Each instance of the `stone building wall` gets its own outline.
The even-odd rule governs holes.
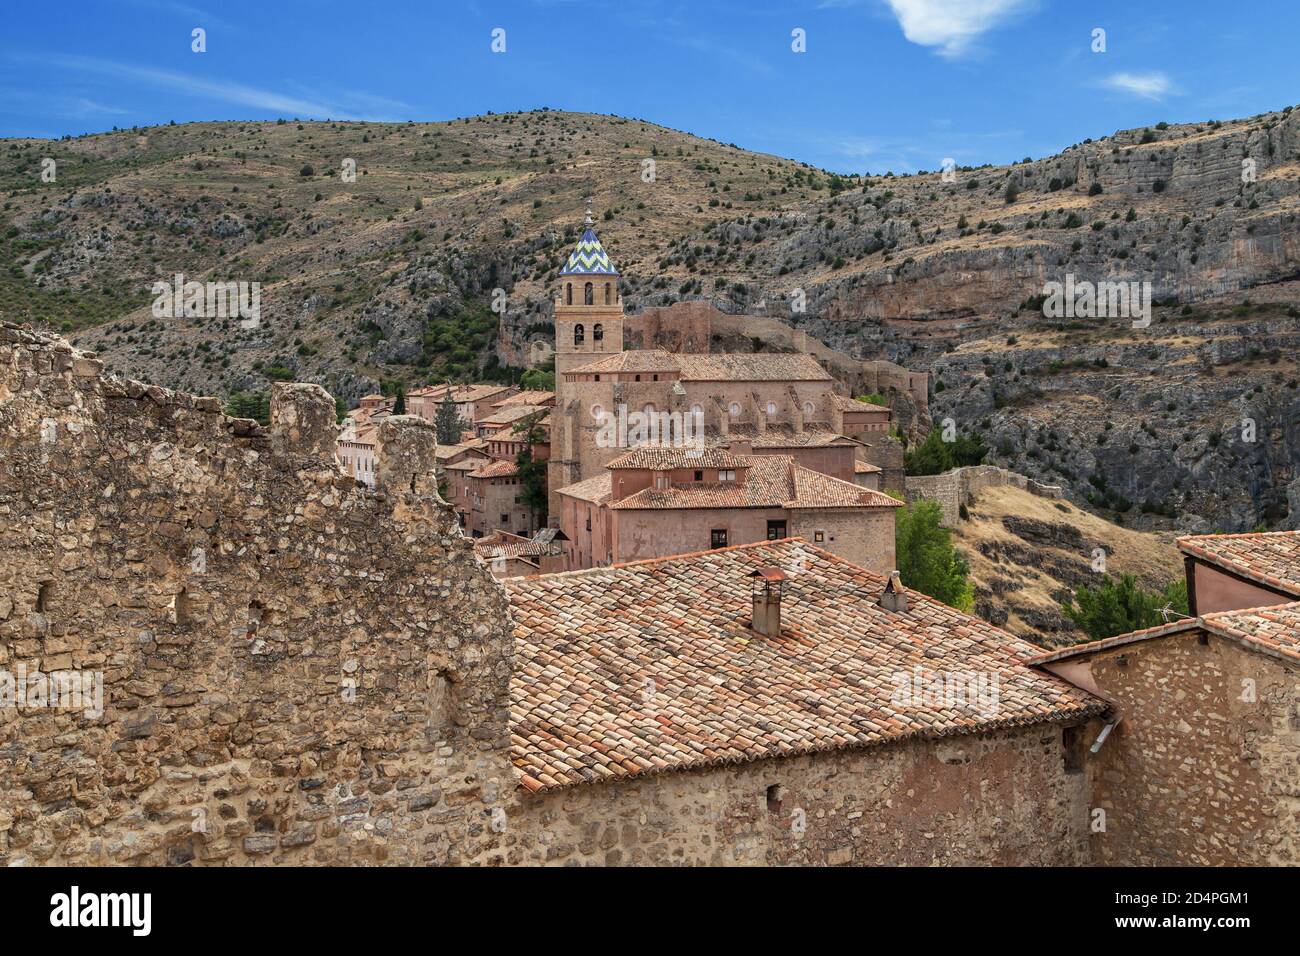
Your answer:
[[[938,475],[920,476],[906,476],[905,481],[906,500],[911,503],[919,499],[934,500],[940,505],[944,526],[953,527],[960,519],[960,505],[967,504],[983,490],[990,487],[1013,486],[1043,497],[1058,499],[1065,498],[1064,490],[1058,486],[1045,485],[1018,473],[989,464],[953,469]]]
[[[1089,756],[1093,808],[1105,811],[1104,830],[1090,834],[1093,863],[1115,865],[1295,865],[1300,862],[1300,832],[1295,824],[1300,795],[1300,666],[1244,648],[1235,642],[1194,630],[1102,652],[1087,658],[1092,681],[1115,704],[1123,719],[1095,756]]]
[[[557,865],[1075,865],[1087,862],[1087,807],[1084,774],[1064,771],[1061,725],[1046,724],[991,734],[912,742],[864,750],[849,750],[648,777],[620,783],[599,783],[519,796],[504,837],[509,862]]]
[[[493,860],[499,812],[516,785],[506,755],[511,641],[505,595],[457,532],[451,510],[435,496],[433,428],[412,416],[391,417],[381,426],[377,492],[341,474],[333,459],[336,430],[333,400],[315,385],[276,386],[270,429],[222,416],[218,402],[102,376],[99,362],[59,341],[0,323],[0,676],[28,675],[28,697],[0,708],[0,864],[451,863]],[[37,672],[102,676],[102,705],[69,710],[40,706]]]

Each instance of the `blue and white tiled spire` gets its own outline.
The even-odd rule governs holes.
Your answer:
[[[618,276],[619,274],[593,229],[594,221],[589,206],[584,224],[586,228],[559,275],[605,275]]]

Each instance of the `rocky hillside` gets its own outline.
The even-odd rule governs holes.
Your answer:
[[[1060,484],[1131,525],[1231,530],[1296,521],[1300,511],[1294,365],[1300,245],[1300,113],[1289,109],[1240,120],[1130,130],[1020,164],[908,176],[845,177],[630,119],[544,111],[426,124],[320,123],[210,123],[127,130],[60,141],[1,141],[0,315],[48,321],[125,373],[198,392],[226,395],[286,378],[315,381],[350,399],[383,385],[519,373],[534,342],[551,339],[550,298],[588,196],[593,196],[602,237],[625,276],[625,299],[631,310],[707,298],[727,312],[778,317],[850,355],[888,358],[933,373],[935,416],[985,435],[996,461]],[[1037,305],[1045,283],[1071,274],[1089,281],[1148,280],[1162,306],[1144,331],[1121,320],[1049,320]],[[178,273],[190,279],[260,281],[262,325],[247,330],[231,319],[154,319],[151,286]],[[1243,417],[1256,421],[1256,441],[1233,444],[1230,433]],[[494,288],[506,293],[504,317],[490,310]],[[54,183],[40,178],[46,157],[57,162]],[[355,182],[343,181],[346,160],[355,160]]]
[[[1147,590],[1159,590],[1183,575],[1182,562],[1171,534],[1140,532],[1115,525],[1071,503],[1044,498],[1010,486],[982,490],[969,507],[969,519],[961,521],[954,530],[954,542],[969,559],[978,615],[1027,639],[1050,646],[1074,643],[1087,635],[1061,613],[1061,603],[1080,586],[1096,586],[1102,576],[1092,568],[1097,549],[1105,551],[1105,570],[1112,575],[1135,574]]]

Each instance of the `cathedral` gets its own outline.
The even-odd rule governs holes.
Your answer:
[[[802,466],[852,483],[865,473],[880,470],[871,464],[872,449],[889,435],[889,410],[837,394],[835,378],[807,353],[674,353],[661,349],[624,349],[625,316],[617,269],[595,232],[589,211],[583,233],[560,274],[560,291],[554,302],[556,398],[548,472],[550,522],[556,525],[562,489],[602,474],[607,464],[645,441],[626,429],[609,427],[609,422],[634,416],[668,425],[655,431],[650,443],[676,445],[682,437],[701,437],[704,447],[724,446],[749,454],[790,455]]]

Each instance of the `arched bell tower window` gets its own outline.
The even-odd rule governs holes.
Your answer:
[[[566,305],[573,305],[573,286],[572,282],[568,282],[565,284],[566,294]]]
[[[606,281],[604,288],[604,300],[606,306],[612,304],[612,284]]]
[[[603,342],[603,326],[600,322],[593,325],[593,334],[592,332],[593,342]]]
[[[594,287],[592,282],[586,282],[584,289],[584,304],[589,306],[594,304]]]
[[[574,326],[573,342],[575,346],[582,344],[585,338],[585,330],[583,324],[579,323]]]

